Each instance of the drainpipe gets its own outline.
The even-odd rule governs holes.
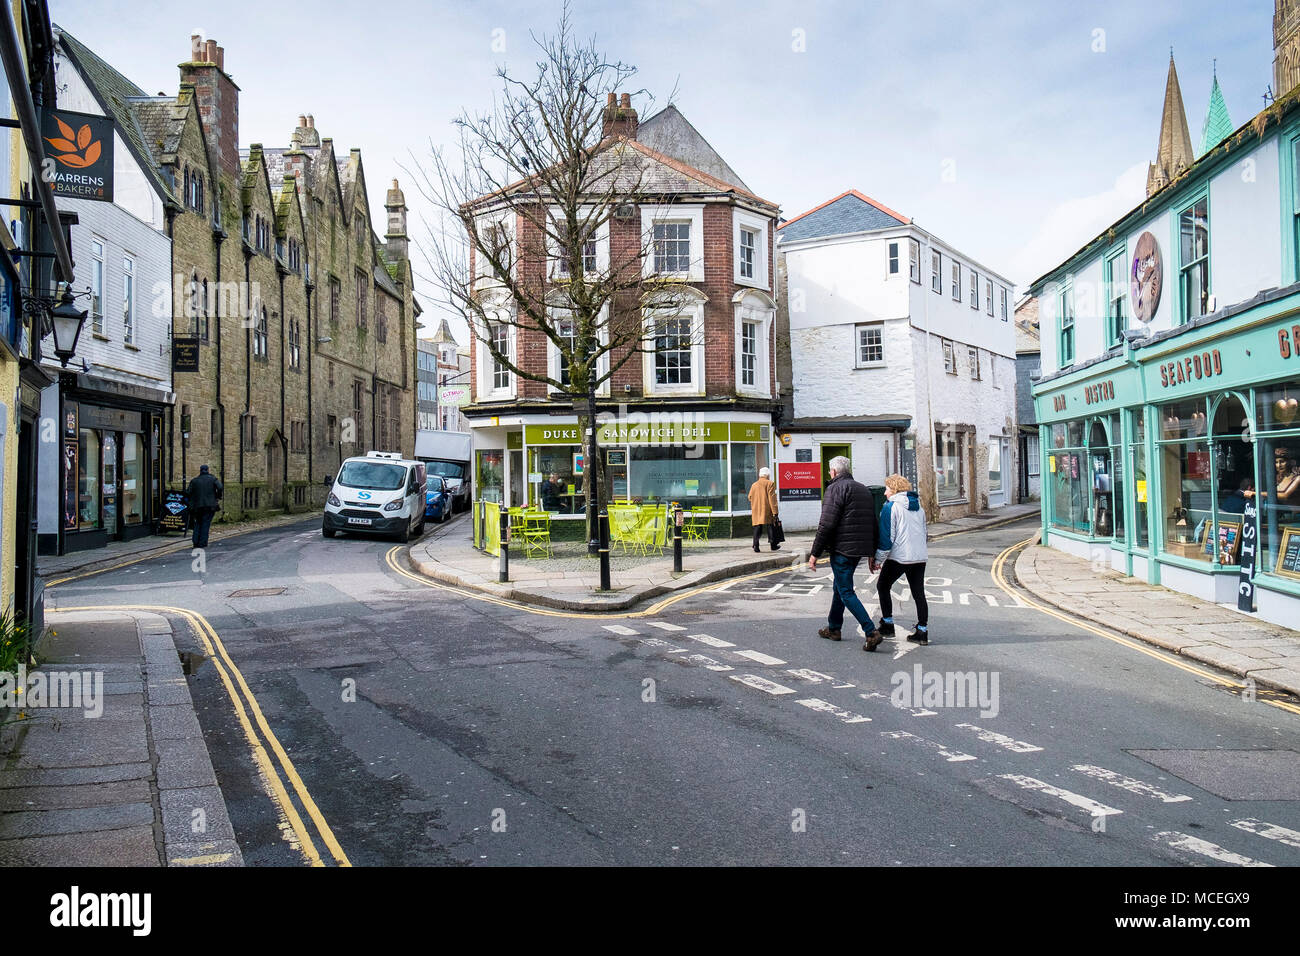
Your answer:
[[[313,312],[312,305],[315,285],[310,281],[310,260],[304,263],[306,303],[306,321],[307,331],[305,365],[307,378],[307,451],[308,483],[309,495],[314,494],[314,471],[313,467],[314,435],[313,403],[312,399],[313,383],[312,345],[314,340]],[[304,253],[306,245],[304,241]]]
[[[287,319],[285,311],[284,294],[285,272],[277,260],[277,271],[279,283],[280,357],[280,414],[279,439],[282,450],[282,510],[289,512],[287,493],[288,487],[288,460],[289,446],[285,434],[285,403],[286,347],[287,339],[286,335]]]
[[[226,456],[227,442],[226,409],[222,393],[222,339],[223,317],[218,309],[215,326],[216,352],[215,383],[215,391],[221,439],[219,446],[220,464],[220,477],[223,482],[228,480],[226,469]],[[218,224],[213,230],[216,266],[215,283],[213,290],[218,302],[223,304],[227,301],[221,285],[222,246],[225,235]],[[213,202],[219,206],[220,198],[219,190],[216,190]],[[205,311],[210,311],[210,301],[205,304]]]
[[[252,325],[258,321],[251,299],[251,253],[245,248],[244,257],[245,289],[248,296],[248,313],[245,318],[245,391],[243,412],[241,417],[239,466],[238,471],[242,495],[244,480],[244,467],[247,450],[245,446],[245,437],[247,429],[244,423],[251,412],[250,402],[251,398]]]

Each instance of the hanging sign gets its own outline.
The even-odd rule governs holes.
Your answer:
[[[46,155],[46,168],[41,172],[55,196],[113,202],[114,128],[112,121],[106,117],[63,110],[46,110],[42,124],[42,137]]]
[[[199,372],[199,338],[173,336],[172,341],[172,372]]]
[[[1240,570],[1238,592],[1238,609],[1247,612],[1254,612],[1254,587],[1253,578],[1257,541],[1257,510],[1254,496],[1246,500],[1242,522],[1239,562]]]

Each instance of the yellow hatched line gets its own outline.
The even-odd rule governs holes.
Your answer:
[[[1112,642],[1119,644],[1167,664],[1234,690],[1245,690],[1247,685],[1238,681],[1189,663],[1162,651],[1154,649],[1133,639],[1111,633],[1052,608],[1044,606],[1025,596],[1023,592],[1014,591],[1006,580],[1003,571],[1006,562],[1012,553],[1035,541],[1039,536],[1035,534],[1012,545],[998,555],[991,568],[991,576],[995,584],[1008,595],[1037,611]],[[1263,702],[1295,714],[1300,714],[1300,706],[1285,701],[1265,700]]]
[[[326,847],[339,866],[351,866],[350,862],[283,747],[269,725],[254,695],[214,629],[202,614],[184,608],[148,605],[106,605],[59,608],[56,612],[138,611],[179,615],[188,621],[199,636],[207,655],[211,658],[230,697],[255,759],[270,790],[270,795],[283,812],[294,831],[306,860],[313,866],[325,865],[275,766],[254,729],[253,720],[261,731]]]

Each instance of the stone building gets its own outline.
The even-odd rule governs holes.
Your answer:
[[[406,205],[395,180],[385,196],[386,234],[381,242],[372,222],[361,150],[338,154],[331,139],[320,137],[312,117],[300,116],[286,147],[238,146],[239,88],[225,68],[223,48],[194,35],[175,96],[151,96],[115,72],[145,151],[172,194],[164,215],[172,244],[172,334],[197,341],[197,370],[174,370],[175,403],[166,421],[166,484],[179,488],[206,463],[226,484],[223,512],[230,518],[319,507],[325,494],[324,482],[345,458],[374,448],[414,453],[416,307],[407,252]]]

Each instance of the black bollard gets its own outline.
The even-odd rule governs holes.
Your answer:
[[[682,508],[678,507],[675,511],[674,520],[673,549],[673,572],[680,573],[683,569],[683,541],[682,537],[684,516]]]
[[[506,509],[502,508],[500,515],[500,551],[499,582],[504,583],[509,582],[509,515]]]
[[[600,569],[600,591],[611,591],[609,522],[608,515],[605,511],[601,511],[598,516],[599,565]]]

